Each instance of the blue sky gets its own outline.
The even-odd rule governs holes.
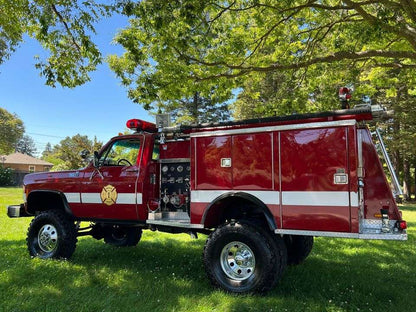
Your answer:
[[[134,103],[127,98],[126,91],[105,62],[92,74],[90,82],[74,89],[63,88],[59,86],[52,88],[45,85],[44,80],[34,67],[35,61],[34,56],[46,54],[36,41],[27,38],[10,58],[0,66],[0,107],[18,115],[25,125],[26,133],[34,139],[38,154],[44,150],[46,143],[56,144],[65,137],[78,134],[87,135],[91,139],[95,136],[104,143],[112,137],[125,130],[125,124],[128,119],[136,118],[154,122],[154,117],[149,115],[140,105]],[[97,26],[97,36],[95,41],[98,45],[104,57],[109,54],[119,54],[123,52],[122,48],[111,43],[112,39],[118,30],[127,25],[127,19],[118,16],[100,22]]]

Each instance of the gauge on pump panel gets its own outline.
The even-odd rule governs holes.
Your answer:
[[[166,165],[162,167],[162,172],[165,173],[167,172],[169,168],[168,167],[167,165]]]
[[[188,172],[192,169],[191,168],[190,166],[187,166],[186,169]]]
[[[171,172],[174,172],[175,171],[175,167],[173,166],[171,166],[170,169]]]
[[[179,173],[183,171],[183,166],[179,165],[177,168],[177,170]]]

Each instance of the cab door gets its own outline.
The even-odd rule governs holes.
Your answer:
[[[112,141],[99,155],[97,167],[91,166],[86,169],[83,181],[81,196],[81,201],[84,208],[83,217],[97,219],[134,220],[138,220],[137,205],[142,205],[142,193],[137,192],[137,185],[140,161],[142,156],[142,150],[143,136],[136,136],[126,137]]]

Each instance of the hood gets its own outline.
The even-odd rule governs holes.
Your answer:
[[[35,173],[29,174],[24,177],[23,184],[27,185],[35,183],[40,183],[54,181],[64,179],[69,179],[78,178],[80,175],[80,169],[76,170],[59,171],[53,172],[47,172]]]

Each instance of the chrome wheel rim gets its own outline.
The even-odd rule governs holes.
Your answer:
[[[252,250],[245,244],[237,241],[233,241],[226,245],[222,250],[220,257],[220,261],[222,269],[227,276],[232,279],[241,281],[250,278],[254,272],[255,268],[255,256]]]
[[[55,250],[57,246],[58,240],[58,234],[56,229],[53,225],[49,224],[45,224],[40,230],[38,234],[38,244],[40,249],[45,252],[51,252]]]

